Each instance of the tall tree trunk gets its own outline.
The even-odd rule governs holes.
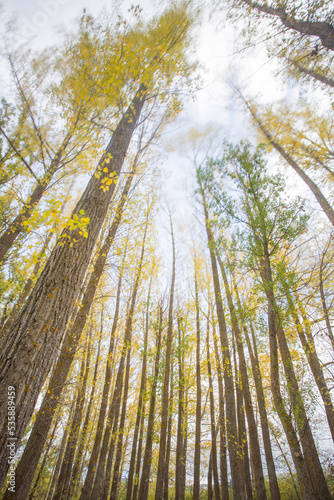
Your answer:
[[[277,330],[277,335],[279,347],[281,354],[287,383],[287,387],[292,404],[292,408],[295,418],[304,454],[305,461],[312,484],[315,495],[318,500],[331,500],[331,498],[321,465],[309,423],[302,397],[299,388],[297,379],[294,370],[291,356],[284,331],[279,318],[277,320],[278,327]]]
[[[277,343],[278,339],[278,330],[277,317],[275,305],[271,267],[269,254],[267,245],[264,243],[264,264],[262,273],[268,302],[268,319],[270,358],[271,386],[274,404],[276,410],[283,426],[288,442],[296,470],[299,483],[301,489],[302,495],[305,500],[314,500],[318,497],[314,495],[311,481],[300,446],[298,437],[293,425],[291,415],[287,413],[281,393],[279,374],[279,368],[278,347]]]
[[[93,484],[95,472],[99,454],[102,439],[105,420],[112,377],[112,354],[114,350],[116,332],[117,328],[119,313],[121,294],[123,273],[124,269],[126,254],[126,249],[125,249],[119,274],[119,277],[117,289],[115,309],[113,322],[110,337],[109,349],[105,371],[104,383],[99,413],[93,447],[88,465],[87,472],[82,492],[82,495],[89,495]]]
[[[139,392],[138,408],[137,411],[135,427],[133,438],[131,455],[127,483],[127,491],[126,500],[131,500],[132,496],[133,484],[133,478],[134,476],[138,437],[142,421],[144,417],[143,412],[144,397],[146,390],[147,355],[148,339],[149,322],[149,318],[150,296],[152,279],[151,277],[150,283],[147,302],[146,311],[145,330],[144,339],[144,349],[142,365],[141,378]]]
[[[184,346],[182,332],[182,319],[179,315],[178,320],[178,351],[177,349],[178,360],[178,419],[176,452],[175,475],[175,500],[183,500],[184,496],[183,485],[183,471],[184,451],[185,429],[185,392],[184,387],[185,383],[184,374],[184,365],[183,361],[184,355]]]
[[[115,441],[115,433],[111,434],[112,426],[117,424],[120,408],[124,369],[126,355],[132,340],[132,328],[138,290],[139,288],[144,261],[145,245],[148,227],[148,223],[149,211],[147,215],[140,256],[129,309],[126,322],[122,349],[114,391],[111,402],[105,431],[102,443],[100,456],[96,471],[96,475],[94,485],[92,491],[88,490],[88,485],[83,488],[80,499],[82,500],[92,498],[107,497],[109,492],[111,468]]]
[[[212,479],[213,474],[212,471],[212,448],[211,450],[209,459],[208,476],[208,491],[207,496],[208,500],[212,500],[213,498]]]
[[[142,472],[139,489],[138,500],[147,500],[148,496],[149,484],[151,465],[153,440],[154,420],[156,397],[156,392],[159,372],[160,354],[162,332],[163,326],[162,322],[163,318],[162,304],[158,307],[157,320],[158,328],[157,337],[157,342],[155,359],[153,380],[150,392],[150,400],[146,442],[143,460]]]
[[[71,422],[75,406],[75,398],[73,398],[67,422],[62,438],[54,470],[51,482],[47,496],[47,500],[52,500],[53,495],[61,467],[66,446],[69,428],[69,423]],[[22,496],[21,498],[27,498]]]
[[[242,383],[240,374],[240,370],[237,363],[235,340],[235,333],[233,332],[234,349],[233,350],[235,372],[236,388],[237,409],[238,427],[238,439],[243,463],[244,479],[244,486],[245,496],[247,500],[253,500],[252,482],[250,466],[246,425],[244,406],[244,396]]]
[[[172,265],[172,276],[170,293],[168,319],[165,359],[165,370],[163,383],[161,419],[159,453],[157,475],[156,483],[155,500],[163,500],[163,494],[164,474],[166,462],[167,433],[168,417],[169,387],[170,371],[172,348],[173,326],[173,307],[175,278],[175,246],[172,219],[170,218],[173,260]]]
[[[193,500],[199,500],[200,496],[200,473],[201,451],[201,415],[202,411],[201,404],[201,377],[200,354],[200,318],[199,311],[198,288],[196,262],[195,263],[195,296],[196,318],[196,411],[195,434],[195,448],[194,459]]]
[[[211,304],[210,305],[212,321],[213,335],[215,355],[217,371],[218,383],[219,405],[219,418],[220,440],[220,474],[221,486],[222,500],[229,500],[228,477],[227,459],[226,438],[226,432],[225,411],[224,407],[225,401],[222,374],[222,370],[219,356],[219,352],[213,314],[213,310]]]
[[[100,365],[100,358],[101,336],[100,336],[97,353],[93,377],[91,390],[89,400],[84,422],[82,428],[75,460],[73,466],[72,476],[70,481],[71,485],[70,489],[68,493],[67,498],[71,499],[75,496],[78,488],[82,460],[84,455],[84,451],[87,446],[88,439],[88,432],[89,424],[91,416],[91,412],[95,394],[97,377]],[[109,350],[109,356],[107,360],[107,364],[113,353],[114,352]],[[103,314],[101,312],[101,322],[103,318]]]
[[[252,400],[250,391],[248,375],[242,340],[237,316],[225,270],[223,263],[217,250],[217,257],[220,267],[224,283],[226,295],[229,307],[233,330],[234,330],[239,361],[239,366],[242,384],[242,388],[248,425],[250,450],[253,467],[256,493],[257,500],[266,500],[267,498],[263,471],[261,457],[261,453],[257,427],[255,419]]]
[[[173,403],[173,383],[174,385],[173,376],[173,360],[171,363],[170,389],[169,408],[168,422],[167,429],[167,434],[166,457],[165,461],[164,482],[164,492],[163,496],[164,500],[168,500],[169,496],[169,471],[170,459],[171,449],[172,427]]]
[[[113,476],[113,477],[110,495],[110,500],[117,500],[117,492],[120,479],[120,469],[123,452],[123,440],[125,424],[126,413],[128,393],[130,373],[130,368],[131,348],[129,345],[128,349],[126,369],[124,383],[123,399],[121,416],[118,431],[118,437]],[[106,500],[109,498],[109,494],[103,496]]]
[[[91,339],[89,336],[88,340],[87,359],[85,369],[80,378],[80,383],[76,406],[72,422],[61,470],[59,476],[56,489],[54,496],[54,500],[63,500],[69,496],[70,485],[74,458],[79,434],[80,430],[85,400],[87,382],[90,368],[91,346],[90,347]],[[101,326],[100,330],[98,352],[100,351],[100,347],[103,330],[103,314],[101,314]]]
[[[260,368],[254,336],[254,353],[253,351],[248,333],[244,319],[241,311],[242,311],[238,290],[233,276],[234,286],[234,290],[236,295],[239,312],[241,318],[244,334],[246,341],[251,362],[253,376],[254,380],[261,423],[263,442],[267,466],[268,472],[271,500],[280,500],[280,495],[273,456],[267,415],[265,398],[264,393]]]
[[[144,399],[142,408],[143,416],[141,419],[139,437],[138,451],[137,458],[134,483],[133,489],[132,500],[137,500],[138,495],[139,483],[139,479],[141,466],[142,452],[143,447],[144,427],[145,421],[144,417],[146,410],[146,402]]]
[[[53,250],[26,303],[9,332],[9,337],[16,339],[2,355],[1,361],[0,404],[0,430],[2,438],[1,445],[2,453],[0,457],[1,462],[0,483],[4,480],[8,464],[5,456],[7,452],[5,444],[7,437],[6,426],[7,422],[6,401],[7,387],[14,386],[16,393],[16,411],[17,419],[16,436],[19,443],[32,415],[38,396],[57,354],[58,349],[89,264],[94,247],[107,212],[114,189],[101,190],[102,182],[115,172],[118,177],[120,173],[128,147],[145,101],[146,88],[141,85],[132,103],[120,121],[99,163],[96,171],[72,213],[80,219],[83,213],[89,221],[89,230],[86,238],[77,230],[69,231],[69,228],[65,228]]]
[[[57,362],[50,379],[47,391],[45,395],[27,444],[16,471],[16,477],[18,481],[18,486],[17,493],[23,496],[29,489],[41,453],[43,448],[44,438],[50,427],[54,413],[57,407],[60,396],[67,377],[83,330],[101,277],[104,269],[108,253],[114,239],[121,220],[124,206],[131,183],[133,171],[127,179],[121,198],[117,206],[117,211],[95,263],[82,299],[80,307],[76,315],[73,323],[68,326]]]
[[[214,398],[212,376],[211,360],[210,356],[209,333],[210,309],[207,318],[207,334],[206,341],[207,361],[207,365],[209,386],[210,408],[211,432],[211,438],[212,444],[210,458],[212,464],[212,468],[214,483],[215,500],[220,500],[220,493],[218,472],[217,455],[216,430],[215,419]]]
[[[296,328],[298,334],[305,353],[311,370],[323,401],[329,426],[333,441],[334,439],[334,410],[331,398],[316,350],[310,327],[303,307],[300,301],[298,301],[304,321],[305,332],[300,322],[296,308],[287,284],[285,281],[283,285],[289,306]]]
[[[244,500],[244,493],[243,489],[244,481],[244,477],[242,469],[242,461],[240,460],[239,447],[237,441],[237,428],[236,409],[234,389],[234,384],[230,352],[225,317],[219,280],[218,271],[214,248],[214,240],[209,223],[208,213],[203,190],[202,191],[204,212],[211,263],[215,298],[222,353],[222,360],[225,388],[226,412],[228,447],[230,462],[232,481],[232,488],[234,497],[240,500]]]
[[[321,302],[324,314],[324,318],[325,320],[328,333],[328,335],[332,344],[334,351],[334,335],[330,320],[329,311],[327,306],[325,293],[324,288],[324,280],[323,276],[324,270],[324,257],[325,255],[323,254],[321,259],[319,271],[319,288],[321,300]]]

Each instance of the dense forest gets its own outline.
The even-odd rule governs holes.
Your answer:
[[[334,286],[334,100],[334,6],[330,0],[223,0],[214,2],[160,1],[158,14],[144,15],[141,6],[133,6],[121,16],[105,10],[99,17],[84,11],[71,30],[60,34],[58,44],[38,50],[16,43],[13,25],[6,34],[1,53],[5,86],[0,97],[0,301],[1,499],[58,500],[200,500],[329,500],[334,498]],[[238,33],[238,46],[233,59],[261,50],[274,64],[274,81],[287,83],[298,99],[264,101],[236,77],[223,82],[242,122],[244,140],[234,140],[218,128],[189,122],[186,133],[172,133],[172,141],[163,138],[177,126],[188,101],[194,102],[205,80],[205,64],[197,58],[196,42],[204,22]],[[171,153],[190,174],[184,196],[193,212],[186,222],[166,189],[166,158]]]

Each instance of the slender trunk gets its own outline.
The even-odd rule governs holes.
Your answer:
[[[175,278],[175,246],[172,220],[170,216],[173,259],[172,266],[172,275],[169,304],[168,321],[167,335],[165,359],[165,370],[163,384],[160,437],[158,464],[155,496],[155,500],[163,500],[163,493],[164,475],[166,459],[167,433],[168,417],[169,387],[170,371],[172,348],[173,326],[173,307]]]
[[[214,398],[212,376],[212,372],[210,354],[209,337],[209,333],[210,309],[207,318],[207,334],[206,341],[207,361],[208,379],[209,383],[210,409],[211,431],[211,438],[212,444],[210,458],[212,464],[212,468],[214,483],[215,500],[220,500],[220,493],[218,472],[217,455],[216,430],[215,419]]]
[[[257,427],[255,419],[252,400],[249,386],[249,382],[247,369],[243,346],[239,324],[236,313],[224,266],[217,251],[216,253],[224,283],[226,295],[229,307],[232,325],[234,331],[239,361],[239,366],[241,377],[243,394],[248,425],[251,457],[253,466],[256,494],[257,500],[266,500],[267,498],[263,471],[261,457],[261,453]]]
[[[233,351],[234,359],[235,374],[236,386],[237,406],[238,428],[238,439],[243,463],[245,496],[247,500],[253,500],[252,484],[252,480],[251,476],[249,456],[247,435],[246,428],[245,414],[244,409],[244,396],[240,373],[240,369],[238,367],[236,355],[235,340],[235,333],[233,332],[234,347]]]
[[[316,350],[310,327],[303,307],[300,301],[298,301],[304,321],[305,331],[301,325],[295,305],[288,287],[287,283],[283,282],[283,285],[290,309],[296,328],[298,334],[305,353],[311,370],[323,401],[329,426],[333,441],[334,439],[334,410],[331,398]]]
[[[149,288],[148,297],[146,311],[145,330],[144,341],[144,349],[142,366],[138,405],[135,427],[133,438],[132,449],[129,468],[127,484],[127,491],[126,500],[131,500],[132,496],[133,484],[133,480],[135,468],[136,454],[137,448],[137,444],[139,432],[144,415],[143,416],[143,411],[144,397],[146,390],[147,355],[148,334],[149,326],[149,315],[150,297],[152,278],[151,279]]]
[[[195,296],[196,318],[196,411],[195,434],[195,442],[194,465],[194,473],[193,496],[193,500],[199,500],[200,496],[200,479],[201,441],[201,401],[201,377],[200,354],[200,322],[199,307],[198,292],[197,273],[195,267]]]
[[[226,413],[228,444],[232,481],[233,496],[239,500],[244,500],[244,490],[243,492],[244,477],[242,469],[242,461],[240,460],[239,447],[237,441],[237,425],[233,373],[231,367],[231,358],[228,340],[226,324],[218,274],[218,270],[217,265],[214,248],[214,240],[209,223],[208,213],[204,196],[203,192],[203,206],[205,214],[206,229],[210,254],[213,280],[218,323],[222,352],[222,359],[225,387]]]
[[[319,273],[319,286],[321,301],[322,306],[325,320],[329,338],[330,338],[334,351],[334,335],[330,320],[329,311],[326,303],[326,299],[324,289],[324,281],[323,277],[324,267],[324,254],[323,254],[321,259]]]
[[[182,336],[182,318],[178,316],[178,349],[177,353],[178,357],[178,373],[179,377],[178,386],[178,417],[177,440],[176,453],[175,476],[175,500],[183,500],[182,491],[183,478],[182,474],[183,470],[183,452],[184,444],[185,422],[185,405],[184,382],[185,384],[183,369],[183,354],[184,348]]]
[[[75,398],[73,398],[66,427],[62,438],[59,450],[55,468],[53,472],[53,475],[47,496],[47,500],[52,500],[53,495],[55,487],[56,486],[59,473],[62,463],[66,445],[67,441],[69,423],[72,419],[72,417],[75,405]],[[20,498],[25,498],[24,496]]]
[[[117,493],[120,477],[120,469],[123,452],[123,440],[125,424],[126,413],[128,393],[130,373],[130,369],[131,347],[128,347],[127,360],[125,376],[124,384],[123,399],[121,416],[118,431],[118,435],[117,448],[116,452],[112,483],[110,496],[110,500],[117,500]],[[108,499],[109,495],[105,495],[104,498]]]
[[[220,476],[221,484],[222,500],[229,500],[228,479],[227,457],[226,440],[226,433],[225,414],[224,405],[225,401],[224,396],[224,392],[222,374],[222,370],[219,355],[216,332],[215,331],[215,326],[212,307],[211,306],[212,319],[213,335],[215,355],[217,370],[218,383],[219,405],[219,417],[220,439]]]
[[[173,362],[171,362],[170,392],[169,405],[169,412],[167,430],[167,436],[166,457],[165,461],[164,484],[164,500],[168,500],[169,496],[169,473],[170,457],[171,449],[172,427],[173,403]]]
[[[181,486],[181,490],[180,497],[181,495],[181,500],[185,500],[186,486],[186,473],[187,451],[187,442],[188,438],[187,419],[187,414],[186,410],[188,403],[188,391],[186,388],[185,393],[185,401],[184,405],[185,409],[184,428],[184,439],[182,452],[181,459],[181,470],[180,474],[182,479]]]
[[[88,499],[92,487],[100,449],[102,439],[105,420],[112,377],[112,354],[114,350],[116,330],[118,322],[121,294],[123,273],[126,255],[126,250],[124,251],[119,277],[117,289],[115,309],[113,323],[111,331],[109,349],[105,371],[105,377],[97,425],[93,447],[88,465],[87,472],[83,488],[81,493],[84,497],[86,494]]]
[[[143,460],[142,472],[139,489],[138,500],[147,500],[148,496],[150,473],[151,468],[152,452],[153,440],[154,420],[156,397],[156,393],[159,371],[160,354],[162,331],[163,326],[162,324],[163,316],[162,305],[160,305],[158,309],[157,318],[158,327],[156,353],[155,357],[154,374],[153,381],[152,381],[149,410],[146,442]]]
[[[145,421],[144,417],[146,409],[146,402],[144,399],[142,410],[143,416],[141,419],[139,437],[139,441],[137,459],[135,474],[134,485],[133,489],[132,500],[137,500],[139,484],[139,478],[141,465],[142,451],[143,446],[144,426]]]
[[[316,184],[293,159],[284,149],[274,138],[264,125],[252,106],[244,100],[244,101],[251,114],[266,138],[281,155],[286,161],[295,171],[302,179],[305,182],[312,192],[320,205],[322,209],[330,221],[333,226],[334,224],[334,211],[333,209],[319,188]]]
[[[84,451],[87,446],[88,441],[87,436],[91,415],[91,411],[94,399],[95,392],[96,388],[96,384],[100,360],[100,352],[101,338],[100,336],[98,347],[95,365],[93,378],[90,396],[85,418],[82,428],[75,460],[73,467],[71,482],[71,487],[67,498],[71,498],[75,496],[77,491],[79,482],[82,458],[84,455]],[[109,362],[113,352],[113,347],[110,353],[110,347],[108,356],[107,363]],[[102,320],[102,314],[101,316],[101,322]]]
[[[287,57],[287,61],[297,68],[298,71],[303,74],[310,76],[316,80],[321,82],[326,85],[332,87],[334,87],[334,80],[319,72],[301,65],[299,61],[300,60],[296,60],[288,58]]]
[[[118,124],[96,170],[74,210],[73,214],[80,218],[83,213],[89,221],[89,230],[86,238],[82,231],[65,228],[53,250],[26,303],[9,332],[9,336],[16,339],[1,358],[0,411],[0,432],[2,437],[0,483],[4,480],[8,464],[5,458],[7,451],[4,444],[7,438],[7,411],[6,396],[9,385],[15,387],[17,420],[16,435],[19,443],[33,413],[38,396],[53,363],[86,273],[96,241],[98,237],[112,197],[113,189],[101,189],[101,182],[116,172],[117,177],[120,173],[128,147],[145,101],[145,88],[142,84],[129,108]]]
[[[91,494],[92,498],[98,498],[103,496],[107,498],[107,492],[109,492],[112,461],[115,441],[115,433],[113,432],[111,436],[111,441],[109,445],[112,424],[116,425],[119,414],[123,381],[124,368],[126,355],[128,349],[131,344],[132,336],[132,328],[138,290],[141,278],[142,270],[144,261],[145,245],[148,227],[148,214],[146,222],[143,238],[140,258],[132,294],[130,306],[125,328],[124,337],[120,361],[116,380],[114,393],[112,399],[105,432],[102,444],[100,456],[96,472],[95,482]],[[90,492],[84,488],[81,494],[81,500],[89,498]]]
[[[88,347],[86,365],[83,372],[80,377],[80,383],[77,401],[72,422],[61,470],[60,472],[56,489],[54,496],[54,500],[63,500],[68,497],[70,486],[73,464],[81,423],[85,400],[86,390],[90,366],[91,346],[90,348],[91,339],[89,336],[88,343]],[[101,315],[101,326],[100,331],[98,351],[100,351],[100,347],[103,329],[103,315]]]
[[[208,491],[207,496],[208,500],[212,500],[213,498],[212,479],[213,474],[212,471],[212,448],[211,450],[209,459],[208,476]]]
[[[42,179],[38,181],[33,190],[21,209],[20,212],[10,224],[5,232],[0,238],[0,265],[3,263],[7,252],[8,252],[25,228],[24,223],[28,221],[37,205],[46,191],[52,179],[60,164],[64,154],[73,134],[73,131],[69,131],[65,137],[53,160],[51,162],[50,166]]]
[[[281,354],[287,383],[287,387],[292,404],[292,408],[295,418],[300,438],[301,443],[304,453],[304,457],[315,495],[318,500],[331,500],[331,498],[315,444],[309,423],[302,397],[299,388],[297,379],[294,370],[291,356],[283,328],[278,317],[277,322],[278,326],[277,331],[277,336],[279,347]]]
[[[291,415],[286,411],[281,393],[279,375],[279,368],[278,347],[277,343],[278,335],[278,328],[273,289],[272,275],[268,248],[264,244],[264,268],[262,273],[268,302],[268,323],[269,335],[270,357],[271,384],[273,399],[275,408],[282,423],[290,448],[303,498],[306,500],[315,500],[316,496],[313,493],[312,485],[300,446],[298,437],[293,425]]]
[[[297,496],[298,500],[302,500],[299,493],[298,488],[295,481],[295,475],[292,470],[290,464],[284,451],[281,445],[280,441],[277,437],[273,429],[272,428],[272,433],[275,439],[276,444],[280,451],[284,459],[284,461],[289,471],[289,472],[293,486]]]
[[[268,472],[271,500],[280,500],[280,495],[277,478],[274,460],[272,451],[271,440],[267,415],[265,398],[264,393],[260,368],[255,341],[255,337],[253,338],[255,347],[253,351],[245,322],[242,318],[243,330],[247,345],[251,362],[253,377],[254,379],[260,416],[262,432],[263,442]],[[236,288],[235,280],[233,277],[234,283],[234,290],[236,295],[239,311],[241,311],[241,304],[237,287]]]
[[[132,174],[130,174],[125,185],[122,195],[117,207],[117,213],[111,225],[107,236],[102,246],[95,263],[82,299],[80,307],[75,317],[74,323],[68,326],[57,362],[50,379],[47,391],[45,395],[27,444],[16,471],[16,477],[18,481],[18,494],[24,496],[29,489],[43,447],[44,441],[43,437],[47,434],[57,407],[60,396],[72,364],[81,335],[86,323],[89,312],[94,299],[95,293],[104,269],[108,253],[115,236],[120,223],[125,201],[131,184]]]

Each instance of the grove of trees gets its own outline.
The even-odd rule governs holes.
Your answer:
[[[334,243],[334,93],[334,5],[328,0],[225,0],[218,2],[175,0],[158,4],[160,13],[147,19],[139,6],[132,6],[124,17],[105,12],[96,18],[85,11],[71,32],[64,33],[58,45],[35,52],[27,47],[4,44],[2,61],[11,92],[2,92],[0,112],[0,444],[0,494],[2,499],[91,500],[271,500],[330,500],[334,498]],[[196,38],[207,19],[222,29],[228,24],[237,31],[241,57],[261,44],[274,62],[276,81],[287,82],[302,95],[293,104],[275,100],[263,102],[237,81],[230,83],[229,94],[244,122],[244,140],[232,139],[216,127],[208,133],[204,124],[187,123],[187,132],[167,143],[164,137],[202,86],[205,68],[196,57]],[[171,149],[191,173],[185,198],[189,198],[193,216],[186,229],[172,199],[165,201],[165,157]]]

